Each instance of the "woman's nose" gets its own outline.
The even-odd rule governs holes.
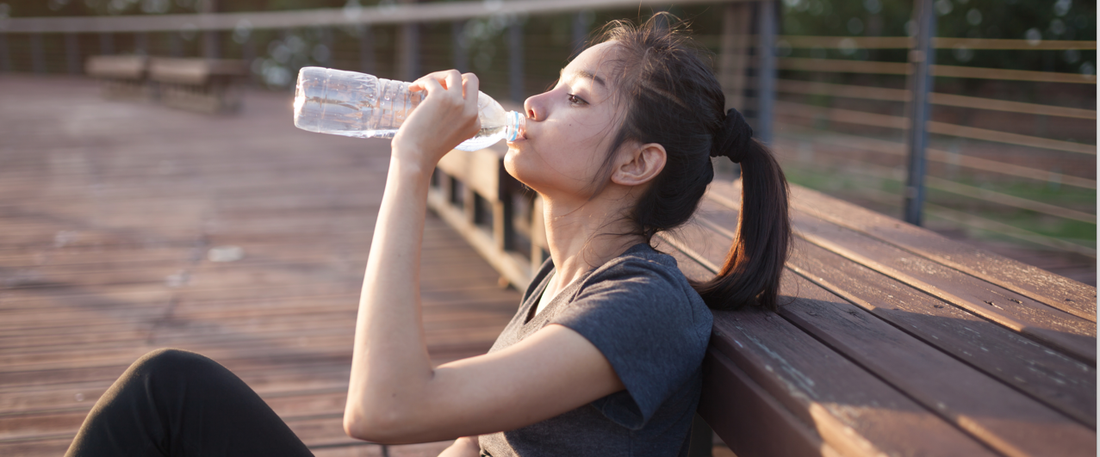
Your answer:
[[[525,112],[527,117],[532,120],[539,121],[543,120],[545,116],[545,107],[543,102],[545,93],[531,96],[525,100],[524,105]]]

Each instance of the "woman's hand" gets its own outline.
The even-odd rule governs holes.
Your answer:
[[[456,69],[428,74],[409,85],[409,91],[427,91],[427,96],[403,123],[391,143],[394,158],[403,161],[408,161],[427,170],[433,169],[443,156],[461,142],[474,136],[480,128],[478,116],[478,95],[479,81],[473,73],[460,74]]]

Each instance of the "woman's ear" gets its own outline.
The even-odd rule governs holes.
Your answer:
[[[661,172],[666,163],[667,157],[664,147],[656,143],[648,143],[624,148],[623,154],[617,167],[611,177],[612,182],[621,185],[632,186],[641,185],[649,182]]]

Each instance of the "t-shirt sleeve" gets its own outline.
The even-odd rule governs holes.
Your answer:
[[[592,403],[609,419],[629,429],[640,429],[653,415],[660,405],[688,382],[700,366],[710,334],[710,313],[677,269],[641,259],[628,259],[589,278],[568,307],[549,322],[563,325],[579,333],[599,349],[609,361],[627,390],[609,396]]]

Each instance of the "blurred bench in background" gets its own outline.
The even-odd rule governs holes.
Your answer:
[[[146,73],[149,59],[143,56],[129,55],[100,55],[89,57],[86,62],[85,70],[88,75],[99,80],[105,97],[112,98],[148,99],[150,95],[150,88],[146,83]]]
[[[705,364],[704,394],[698,413],[739,457],[836,455],[1092,456],[1096,454],[1096,289],[1025,264],[985,252],[934,233],[798,186],[792,186],[792,220],[796,233],[781,292],[782,309],[778,314],[753,309],[716,313],[711,345]],[[429,201],[432,208],[500,272],[502,279],[522,290],[546,255],[539,200],[503,171],[503,147],[472,152],[452,151],[440,162]],[[675,256],[686,276],[707,279],[719,269],[733,240],[740,204],[740,182],[715,180],[692,224],[655,240],[658,248]],[[692,455],[709,455],[709,447],[698,445]]]
[[[243,61],[219,59],[183,58],[155,58],[150,61],[149,79],[157,84],[160,100],[167,105],[189,109],[211,112],[235,111],[240,108],[241,97],[239,82],[247,73]]]
[[[154,99],[170,106],[205,112],[230,112],[238,110],[241,104],[240,82],[247,74],[243,61],[222,59],[182,58],[150,58],[142,56],[93,56],[88,59],[85,68],[88,75],[101,80],[105,96],[112,98],[124,98],[145,100]]]

